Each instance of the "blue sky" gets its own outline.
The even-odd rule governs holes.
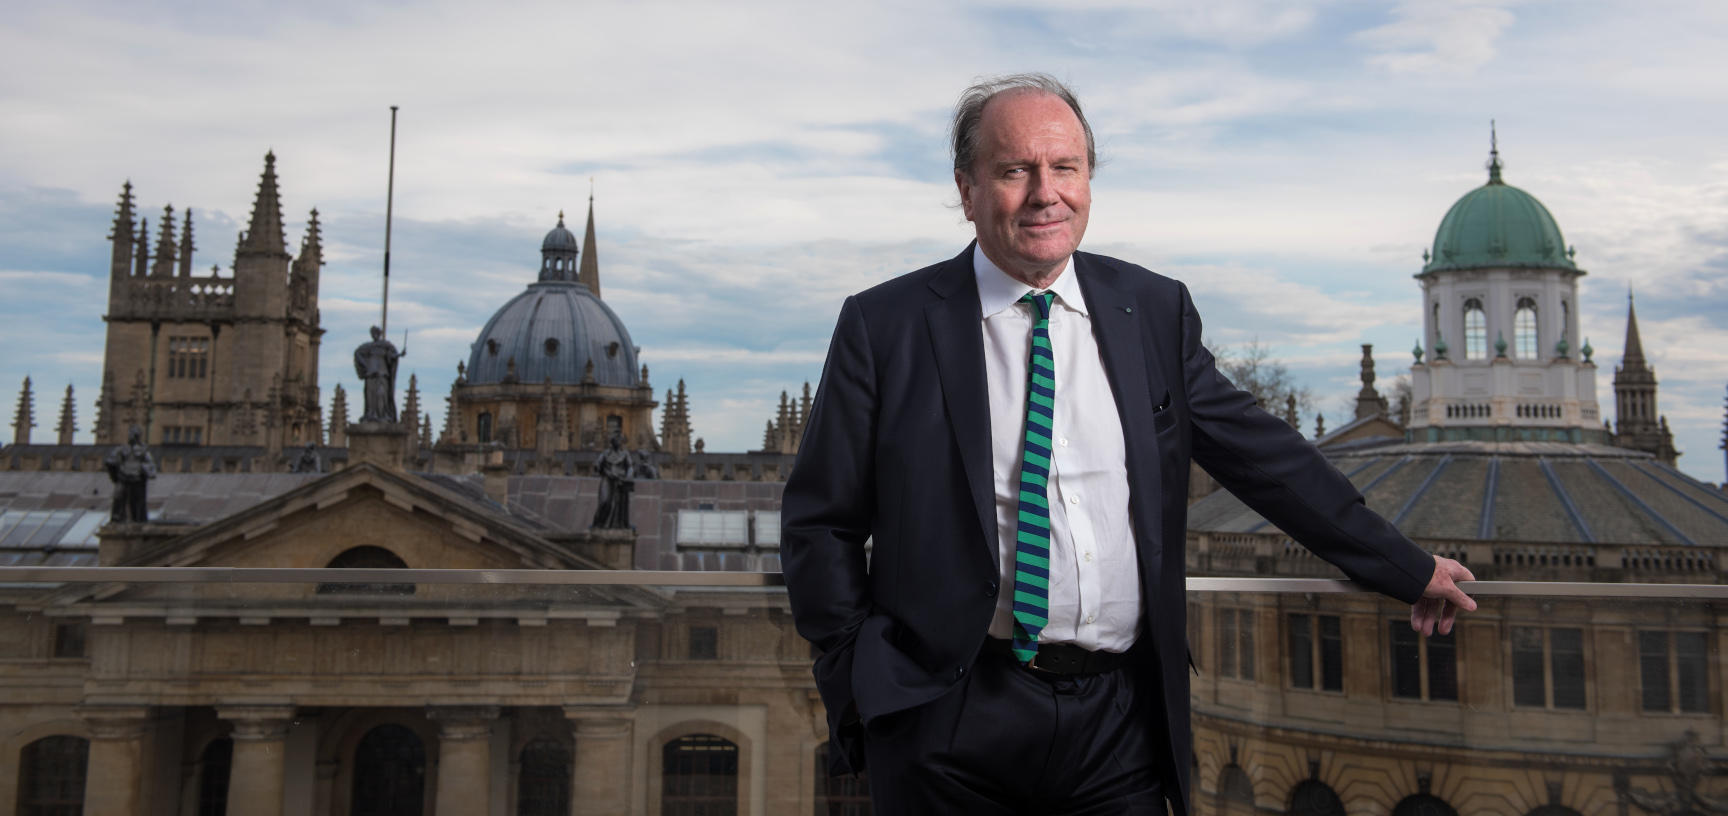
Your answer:
[[[1093,1],[1025,3],[490,3],[57,3],[12,10],[0,46],[0,276],[8,304],[0,325],[0,395],[9,422],[23,376],[36,382],[37,440],[50,438],[65,385],[75,385],[80,425],[88,427],[100,378],[108,228],[120,184],[129,178],[154,225],[164,204],[194,208],[199,267],[228,266],[267,148],[276,151],[291,244],[316,205],[325,227],[323,391],[354,386],[347,357],[377,313],[389,104],[401,105],[390,320],[393,338],[409,330],[410,358],[438,418],[455,366],[488,316],[535,276],[539,240],[562,208],[578,230],[593,179],[605,297],[628,325],[658,392],[687,380],[695,430],[713,451],[754,448],[781,392],[817,379],[832,321],[845,294],[958,252],[971,233],[956,207],[943,140],[947,110],[960,89],[979,74],[1042,69],[1072,82],[1088,106],[1103,157],[1085,248],[1120,255],[1188,281],[1217,343],[1263,342],[1313,390],[1330,421],[1342,418],[1355,391],[1360,342],[1375,343],[1383,382],[1407,366],[1417,332],[1419,256],[1449,204],[1485,179],[1488,119],[1497,119],[1507,178],[1548,205],[1584,267],[1580,318],[1601,364],[1597,393],[1607,415],[1623,336],[1626,287],[1635,286],[1644,341],[1687,472],[1720,482],[1724,384],[1728,378],[1728,92],[1728,11],[1710,4],[1647,2]]]

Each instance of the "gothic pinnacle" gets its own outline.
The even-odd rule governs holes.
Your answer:
[[[74,392],[72,384],[68,384],[61,409],[59,421],[56,430],[58,438],[57,442],[61,445],[73,445],[73,437],[77,429],[75,415]]]
[[[248,227],[236,254],[286,255],[281,206],[273,151],[267,153]]]

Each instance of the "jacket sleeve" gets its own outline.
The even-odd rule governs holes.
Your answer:
[[[1436,568],[1434,559],[1368,507],[1356,488],[1294,427],[1258,408],[1252,395],[1237,388],[1217,370],[1214,357],[1201,343],[1201,322],[1185,285],[1181,293],[1183,376],[1191,418],[1193,457],[1203,468],[1245,503],[1304,546],[1341,569],[1352,580],[1410,604],[1418,600]]]
[[[863,765],[851,680],[854,637],[871,609],[865,542],[870,538],[876,509],[874,456],[877,415],[877,381],[864,316],[855,298],[848,298],[841,310],[818,389],[794,466],[783,493],[781,549],[782,567],[797,631],[823,652],[814,665],[815,679],[828,713],[831,737],[839,749],[832,756],[859,771]]]

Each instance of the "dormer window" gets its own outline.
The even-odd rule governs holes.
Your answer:
[[[549,356],[556,356],[559,346],[559,341],[555,338],[547,338],[544,343],[545,352]]]
[[[607,345],[607,354],[609,358],[615,358],[620,350],[621,344],[617,341],[613,341]]]
[[[486,344],[489,355],[496,356],[499,349],[499,345],[496,340],[489,338],[486,342]]]

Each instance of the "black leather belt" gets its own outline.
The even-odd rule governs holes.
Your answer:
[[[1112,671],[1128,664],[1129,654],[1102,650],[1092,651],[1071,643],[1051,644],[1040,644],[1032,661],[1020,665],[1029,670],[1053,675],[1072,676],[1096,675]],[[985,650],[1008,658],[1018,663],[1013,653],[1010,641],[996,638],[986,638]]]

